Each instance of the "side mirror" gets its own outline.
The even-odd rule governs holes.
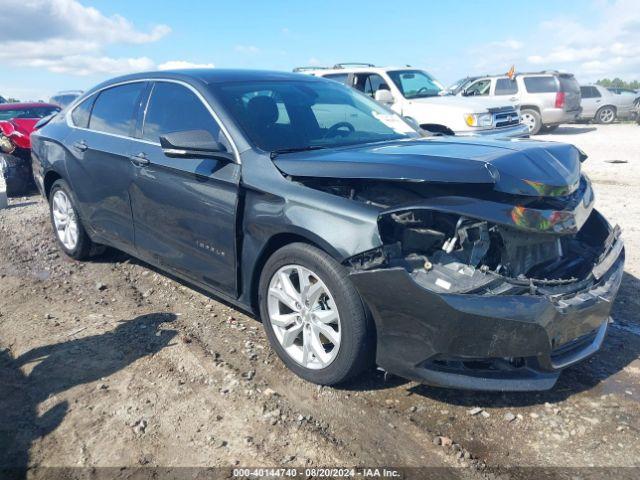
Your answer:
[[[385,104],[393,104],[394,102],[393,96],[389,90],[381,89],[380,89],[375,92],[374,99],[380,103]]]
[[[171,157],[209,157],[233,161],[234,157],[231,153],[227,151],[226,147],[214,139],[210,132],[203,130],[190,130],[188,131],[173,132],[160,136],[160,144],[166,156]]]

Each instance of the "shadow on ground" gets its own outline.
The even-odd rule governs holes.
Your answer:
[[[555,135],[571,135],[588,133],[597,130],[597,128],[593,126],[583,125],[563,125],[548,134]]]
[[[62,422],[69,408],[67,401],[61,401],[39,416],[38,405],[48,398],[78,385],[89,383],[113,374],[141,358],[156,353],[166,346],[176,334],[175,330],[159,330],[160,323],[173,322],[176,318],[174,314],[156,313],[139,316],[129,321],[121,321],[114,330],[98,335],[69,340],[32,349],[13,359],[9,350],[0,350],[0,478],[24,478],[29,464],[29,451],[33,442],[55,430]]]

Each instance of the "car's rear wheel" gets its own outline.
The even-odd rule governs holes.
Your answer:
[[[542,127],[542,123],[540,114],[536,110],[530,109],[523,109],[521,112],[521,120],[524,125],[528,127],[530,135],[535,135],[539,133]]]
[[[344,268],[331,257],[317,248],[303,243],[295,243],[284,247],[273,254],[263,268],[259,288],[259,299],[261,316],[266,333],[275,351],[285,364],[297,375],[311,382],[324,385],[335,385],[349,380],[372,364],[374,356],[374,332],[361,299]]]
[[[597,122],[601,124],[610,124],[614,122],[616,118],[616,111],[614,107],[609,106],[605,106],[600,108],[597,112],[595,117]]]
[[[51,221],[59,248],[67,255],[77,260],[81,260],[89,258],[93,245],[82,224],[76,209],[71,191],[67,183],[63,180],[57,180],[52,186],[49,197],[50,213]]]

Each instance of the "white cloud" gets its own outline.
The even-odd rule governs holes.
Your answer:
[[[478,73],[506,71],[512,63],[521,71],[531,69],[557,69],[575,73],[580,81],[586,82],[596,80],[603,77],[619,77],[631,80],[640,78],[640,11],[637,0],[615,0],[609,3],[595,0],[590,4],[585,4],[583,9],[598,20],[594,25],[582,24],[570,18],[556,18],[541,23],[531,38],[488,43],[470,52],[475,59],[474,69]]]
[[[0,15],[0,59],[13,66],[43,68],[52,72],[79,75],[102,74],[118,74],[155,68],[156,64],[148,57],[114,58],[104,53],[105,49],[112,44],[142,44],[156,42],[172,31],[167,25],[156,25],[145,31],[137,29],[130,21],[119,15],[106,16],[95,8],[85,6],[76,0],[3,0],[2,15]]]
[[[256,54],[260,52],[259,48],[253,45],[236,45],[234,48],[235,51],[239,53],[250,54]]]
[[[214,63],[193,63],[188,61],[176,60],[173,61],[169,61],[158,65],[157,68],[160,70],[184,69],[195,68],[214,68]]]

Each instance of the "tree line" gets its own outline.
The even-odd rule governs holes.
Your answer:
[[[600,85],[606,88],[612,87],[615,88],[622,88],[631,89],[635,90],[640,89],[640,81],[638,80],[629,81],[625,81],[617,77],[613,79],[604,78],[597,81],[596,84]]]

